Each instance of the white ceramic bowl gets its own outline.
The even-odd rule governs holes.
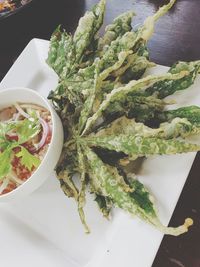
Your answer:
[[[29,194],[39,187],[52,173],[59,159],[62,150],[63,142],[63,129],[61,121],[59,117],[49,102],[35,91],[27,88],[11,88],[0,91],[0,110],[4,108],[12,105],[17,102],[22,103],[30,103],[39,105],[44,107],[49,110],[51,115],[52,121],[52,137],[47,152],[44,157],[39,167],[35,171],[30,178],[21,185],[12,191],[6,194],[0,196],[0,202],[4,201],[4,202],[18,199],[25,196]]]

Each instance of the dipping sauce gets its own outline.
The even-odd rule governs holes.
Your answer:
[[[15,189],[25,182],[39,166],[47,151],[52,137],[52,122],[50,112],[43,107],[33,104],[17,103],[13,105],[0,110],[0,195],[8,193]]]

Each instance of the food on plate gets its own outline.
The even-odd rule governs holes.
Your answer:
[[[15,103],[14,105],[0,109],[0,195],[8,193],[15,189],[24,183],[34,172],[38,168],[46,153],[51,140],[52,130],[51,132],[52,125],[50,112],[43,107],[34,104],[24,103]]]
[[[99,37],[98,32],[103,22],[105,10],[105,0],[101,0],[91,11],[86,12],[85,16],[80,19],[78,26],[73,36],[58,27],[52,35],[47,62],[59,77],[58,86],[49,96],[63,123],[65,135],[65,142],[60,160],[55,170],[63,191],[68,197],[73,197],[77,203],[79,214],[87,232],[90,231],[85,219],[84,210],[86,199],[86,189],[93,194],[101,212],[108,218],[113,207],[118,207],[156,227],[165,234],[178,235],[188,231],[193,222],[190,218],[186,219],[183,225],[176,227],[166,227],[159,220],[154,198],[136,175],[138,167],[144,159],[154,155],[168,155],[191,152],[200,150],[200,145],[188,142],[187,137],[200,132],[199,116],[200,108],[195,106],[183,107],[177,110],[169,109],[173,102],[165,97],[189,88],[194,82],[200,68],[200,61],[175,63],[167,73],[142,77],[146,70],[155,65],[149,59],[149,53],[147,43],[153,33],[155,22],[171,8],[176,0],[172,0],[153,15],[147,18],[143,25],[132,31],[131,25],[134,12],[127,12],[121,15],[105,28],[104,36]],[[79,174],[80,184],[74,174]]]

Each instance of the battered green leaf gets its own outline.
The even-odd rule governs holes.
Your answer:
[[[71,197],[75,199],[76,200],[78,200],[78,190],[75,184],[74,185],[73,177],[74,173],[70,173],[72,172],[66,167],[66,169],[61,171],[57,174],[57,176],[60,182],[61,187],[64,193],[69,197]]]
[[[197,106],[190,106],[186,107],[182,107],[175,110],[171,110],[165,111],[161,113],[158,113],[157,116],[160,122],[164,121],[162,122],[166,121],[170,121],[175,118],[177,117],[182,118],[186,118],[189,122],[198,127],[200,127],[200,108]]]
[[[185,137],[194,133],[198,133],[200,130],[200,128],[194,126],[185,118],[176,118],[171,121],[172,122],[167,122],[160,124],[159,128],[152,128],[147,126],[142,123],[136,122],[135,119],[129,119],[123,116],[115,120],[105,128],[101,129],[96,133],[91,135],[96,137],[101,136],[106,136],[123,134],[128,135],[137,135],[135,134],[145,137],[156,137],[166,139],[176,138],[180,136],[184,138]]]
[[[95,74],[94,83],[90,89],[90,94],[89,94],[87,99],[86,99],[82,109],[81,112],[79,120],[79,133],[81,133],[84,128],[86,122],[92,111],[93,106],[96,95],[98,90],[101,85],[101,81],[99,77],[98,78],[99,72],[99,62],[97,59],[95,63],[96,65],[95,70]]]
[[[105,11],[105,0],[101,0],[93,9],[92,11],[86,12],[86,14],[79,20],[79,24],[74,34],[73,40],[75,44],[76,56],[76,62],[79,63],[84,53],[87,49],[90,44],[91,41],[93,40],[96,33],[100,28],[103,22],[104,15]]]
[[[183,77],[180,77],[180,79],[172,81],[159,82],[157,83],[153,86],[149,88],[148,89],[145,93],[145,95],[149,95],[156,94],[159,98],[163,98],[169,95],[173,94],[177,91],[183,90],[187,88],[193,84],[199,70],[200,66],[200,61],[196,61],[192,62],[179,62],[175,64],[170,68],[169,73],[176,74],[184,71],[188,73]]]
[[[100,210],[102,213],[104,217],[109,218],[110,213],[113,206],[112,201],[107,197],[102,196],[98,194],[96,194],[95,201],[96,201],[98,205]]]
[[[155,65],[154,63],[149,61],[147,57],[143,56],[139,56],[137,55],[134,61],[131,60],[131,56],[126,60],[128,61],[127,63],[124,67],[124,69],[121,68],[122,71],[119,76],[120,76],[120,81],[123,83],[127,83],[132,80],[136,80],[140,79],[145,72],[147,68],[154,67]]]
[[[129,95],[126,96],[128,97],[122,98],[119,102],[115,102],[111,103],[108,107],[102,114],[105,119],[106,122],[117,118],[121,116],[125,115],[129,118],[135,118],[136,121],[145,123],[147,121],[154,118],[157,113],[158,112],[163,111],[163,110],[167,104],[163,101],[152,96],[148,97]]]
[[[111,24],[106,27],[104,36],[99,39],[98,32],[102,24],[105,10],[105,0],[101,0],[95,7],[81,18],[73,37],[58,28],[51,38],[50,48],[47,62],[59,75],[59,83],[57,89],[49,97],[52,101],[62,120],[65,134],[65,142],[62,154],[56,169],[57,175],[64,193],[70,197],[75,198],[81,220],[87,232],[89,232],[83,209],[86,201],[86,186],[93,195],[103,215],[108,217],[113,206],[116,206],[130,213],[155,226],[166,234],[177,235],[184,233],[192,223],[192,219],[187,219],[183,225],[176,228],[163,226],[158,218],[153,197],[147,189],[134,175],[137,166],[141,166],[142,159],[151,155],[158,155],[182,153],[200,150],[200,145],[188,143],[182,139],[200,131],[200,107],[187,107],[176,110],[166,111],[165,106],[171,104],[163,100],[163,98],[180,90],[188,88],[194,81],[199,71],[200,61],[190,62],[177,62],[166,74],[149,76],[141,78],[146,69],[155,65],[149,59],[147,43],[154,31],[155,22],[173,6],[175,0],[171,1],[145,20],[144,24],[135,31],[131,31],[131,24],[134,13],[130,11],[118,16]]]
[[[169,233],[172,235],[178,235],[187,231],[189,225],[180,226],[176,228],[170,228],[163,226],[157,217],[155,209],[154,204],[151,199],[152,199],[148,192],[141,183],[133,181],[131,182],[133,192],[126,192],[124,189],[116,179],[116,174],[117,170],[113,167],[107,165],[103,163],[93,151],[85,147],[85,154],[88,160],[93,176],[96,176],[105,191],[107,196],[111,199],[114,205],[132,214],[137,216],[143,220],[158,227],[165,233]],[[119,180],[124,179],[121,176]],[[118,173],[118,177],[120,176]]]
[[[130,156],[146,156],[158,154],[159,155],[166,154],[170,155],[173,154],[190,152],[199,151],[200,149],[200,145],[192,144],[177,140],[166,140],[159,138],[149,137],[145,137],[138,135],[129,135],[121,134],[119,135],[112,135],[104,137],[88,137],[84,139],[87,144],[92,147],[99,147],[104,148],[109,150],[113,150],[118,152],[122,152]]]
[[[104,46],[106,46],[110,45],[112,41],[116,40],[118,37],[122,36],[127,32],[131,31],[132,26],[131,28],[132,17],[134,16],[134,12],[130,11],[129,11],[122,14],[115,18],[112,24],[106,26],[105,31],[105,33],[103,37],[99,39],[98,48],[99,50],[103,50]]]
[[[148,76],[139,80],[135,81],[135,80],[131,81],[126,85],[122,87],[117,88],[111,91],[111,93],[107,95],[105,100],[103,101],[99,107],[98,111],[91,116],[87,121],[86,126],[83,133],[87,133],[92,127],[95,123],[96,121],[109,106],[110,105],[116,105],[121,102],[126,100],[129,94],[137,95],[139,92],[140,94],[144,92],[149,88],[159,81],[164,81],[168,80],[168,81],[180,79],[180,77],[183,77],[188,73],[183,71],[177,74],[172,74],[168,73],[163,75],[152,76]]]
[[[78,165],[78,160],[77,156],[73,150],[71,151],[69,145],[67,148],[63,148],[63,149],[60,160],[56,168],[56,171],[57,177],[60,182],[61,187],[64,193],[69,197],[73,197],[77,202],[78,200],[79,191],[74,182],[74,175],[79,172]]]
[[[78,157],[79,167],[81,174],[81,187],[78,198],[78,207],[79,215],[83,225],[85,226],[85,230],[87,234],[88,232],[89,234],[90,230],[86,222],[85,217],[84,211],[83,209],[85,205],[86,199],[85,201],[86,187],[86,165],[84,155],[81,147],[79,144],[78,148],[77,153],[78,151]]]
[[[152,16],[147,17],[147,18],[145,21],[143,26],[138,29],[137,34],[137,40],[138,42],[142,40],[144,42],[148,41],[152,35],[154,31],[155,22],[161,17],[168,12],[169,9],[173,6],[176,1],[177,0],[170,0],[169,3],[159,8],[159,10]]]
[[[74,66],[76,57],[74,44],[72,38],[72,36],[63,31],[62,32],[59,26],[53,34],[50,41],[50,47],[48,55],[47,62],[54,70],[59,76],[65,77],[70,75],[71,69]]]
[[[61,34],[60,25],[53,33],[51,37],[49,50],[48,55],[48,57],[46,61],[49,65],[51,67],[56,71],[54,72],[58,72],[56,70],[56,68],[54,68],[55,61],[56,61],[59,48],[59,42],[61,38]]]

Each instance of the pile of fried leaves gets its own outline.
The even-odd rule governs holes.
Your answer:
[[[95,200],[104,216],[108,217],[113,207],[118,207],[132,214],[153,225],[166,234],[177,235],[184,233],[192,223],[192,219],[186,219],[184,224],[175,228],[164,226],[159,220],[153,197],[135,175],[139,163],[145,158],[152,155],[168,155],[196,151],[200,150],[200,145],[188,143],[186,137],[200,132],[200,108],[196,106],[189,106],[167,111],[166,97],[186,88],[193,84],[200,67],[200,61],[175,63],[166,74],[142,77],[146,69],[156,65],[149,61],[149,53],[147,47],[147,43],[153,33],[155,22],[173,6],[175,0],[171,1],[145,20],[144,24],[134,31],[131,25],[134,12],[127,12],[115,18],[113,22],[105,28],[104,36],[99,37],[98,32],[103,22],[105,10],[105,0],[102,0],[90,10],[80,20],[77,28],[73,36],[58,27],[52,35],[47,62],[52,69],[56,72],[59,78],[58,87],[48,95],[62,120],[65,136],[65,142],[60,160],[55,170],[63,191],[68,197],[73,197],[77,202],[79,214],[87,232],[90,232],[86,223],[83,209],[86,201],[86,189],[95,196]],[[74,179],[74,174],[78,174],[79,183]]]

